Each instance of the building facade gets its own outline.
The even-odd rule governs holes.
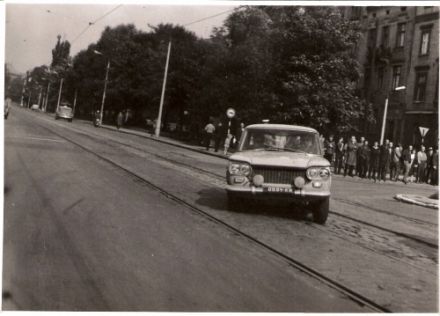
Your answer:
[[[362,80],[358,83],[361,93],[373,106],[376,119],[376,124],[360,123],[360,130],[371,140],[379,140],[384,116],[386,99],[388,101],[388,108],[385,127],[385,138],[404,145],[411,144],[419,145],[422,141],[420,126],[430,129],[423,140],[426,145],[433,146],[438,144],[438,96],[439,74],[439,8],[430,6],[410,7],[358,7],[344,8],[344,13],[348,18],[360,21],[363,29],[363,35],[357,47],[358,59],[362,67]]]

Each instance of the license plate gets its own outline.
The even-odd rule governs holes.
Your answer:
[[[266,190],[264,191],[268,192],[273,193],[292,193],[294,192],[292,188],[282,187],[268,187],[264,189]]]

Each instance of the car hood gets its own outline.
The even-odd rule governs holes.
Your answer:
[[[259,165],[279,167],[287,167],[302,168],[304,169],[313,166],[330,166],[330,163],[320,155],[309,154],[305,153],[297,153],[281,151],[243,151],[231,155],[229,159],[233,161],[239,161],[246,162],[254,166]]]

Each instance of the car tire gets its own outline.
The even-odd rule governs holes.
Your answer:
[[[242,207],[242,201],[239,197],[232,193],[228,192],[227,194],[228,204],[228,209],[231,211],[240,211]]]
[[[324,199],[317,202],[313,203],[312,208],[313,206],[312,212],[313,218],[313,222],[323,225],[325,224],[328,217],[329,209],[329,198]]]

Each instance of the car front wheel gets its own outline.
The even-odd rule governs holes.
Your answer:
[[[313,220],[316,223],[324,225],[328,217],[329,209],[329,198],[324,199],[316,202],[312,204],[312,208]]]

